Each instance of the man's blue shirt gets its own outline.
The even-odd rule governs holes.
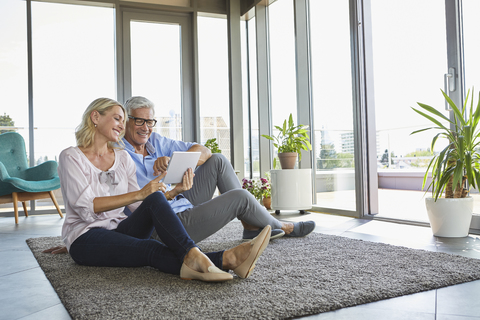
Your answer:
[[[125,144],[125,149],[130,155],[136,166],[136,173],[138,185],[142,188],[149,182],[155,178],[153,168],[153,166],[157,158],[165,156],[172,157],[173,151],[186,151],[196,144],[196,143],[185,142],[164,137],[157,133],[153,132],[147,142],[146,147],[148,155],[144,157],[143,155],[135,153],[133,146],[123,137],[123,141]],[[194,206],[185,198],[180,194],[173,200],[169,201],[171,206],[175,213],[182,212]],[[171,185],[167,185],[167,190],[172,189]]]

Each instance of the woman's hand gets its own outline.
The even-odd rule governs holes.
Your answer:
[[[166,185],[159,181],[164,178],[167,172],[165,171],[158,177],[154,179],[145,185],[142,189],[135,191],[130,192],[123,194],[112,196],[98,197],[94,198],[93,202],[94,208],[94,212],[98,214],[99,213],[115,209],[129,205],[135,202],[142,201],[151,194],[157,191],[166,192]]]
[[[42,253],[60,254],[68,253],[67,248],[64,246],[55,246],[57,247],[52,247],[48,249],[42,251]]]
[[[162,182],[160,182],[165,176],[167,172],[165,171],[159,176],[152,180],[148,183],[140,190],[140,194],[141,198],[142,201],[151,194],[155,192],[160,191],[163,193],[167,192],[166,191],[166,185]]]
[[[167,169],[168,165],[170,161],[170,157],[165,156],[163,157],[158,157],[153,166],[154,174],[154,175],[158,175],[165,172]]]
[[[192,168],[189,168],[185,173],[182,180],[182,183],[177,184],[173,190],[169,192],[173,197],[179,194],[191,189],[193,185],[193,179],[195,175],[193,172]]]

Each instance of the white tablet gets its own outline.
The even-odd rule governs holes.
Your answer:
[[[188,168],[192,168],[194,171],[196,167],[201,154],[201,152],[181,152],[175,151],[172,156],[168,165],[167,170],[167,174],[164,178],[162,182],[166,184],[174,184],[181,183],[184,175]]]

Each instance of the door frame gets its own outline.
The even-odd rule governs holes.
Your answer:
[[[198,113],[198,105],[196,95],[195,75],[196,66],[194,58],[194,51],[192,13],[177,13],[157,11],[146,11],[120,7],[118,12],[117,19],[116,37],[117,43],[117,99],[122,103],[132,95],[131,63],[131,51],[130,20],[159,23],[174,24],[180,25],[181,31],[181,83],[182,135],[184,141],[196,141],[198,134],[198,122],[195,117]]]

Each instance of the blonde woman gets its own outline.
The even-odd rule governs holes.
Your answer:
[[[187,233],[184,227],[165,198],[166,185],[160,182],[165,173],[154,179],[140,189],[137,185],[135,164],[126,151],[113,147],[122,141],[126,120],[126,112],[121,104],[111,99],[101,98],[92,102],[84,113],[82,121],[76,132],[77,146],[65,149],[60,154],[58,171],[67,215],[62,230],[62,238],[73,260],[78,264],[92,266],[133,267],[150,266],[167,273],[180,274],[181,279],[196,279],[204,281],[227,281],[233,278],[232,274],[222,270],[232,269],[239,277],[246,278],[251,274],[257,260],[269,242],[271,227],[267,226],[256,239],[228,250],[203,254]],[[194,173],[190,170],[185,173],[183,187],[187,191],[191,186]],[[162,242],[149,238],[155,228]],[[128,218],[123,212],[126,205],[132,213]]]

